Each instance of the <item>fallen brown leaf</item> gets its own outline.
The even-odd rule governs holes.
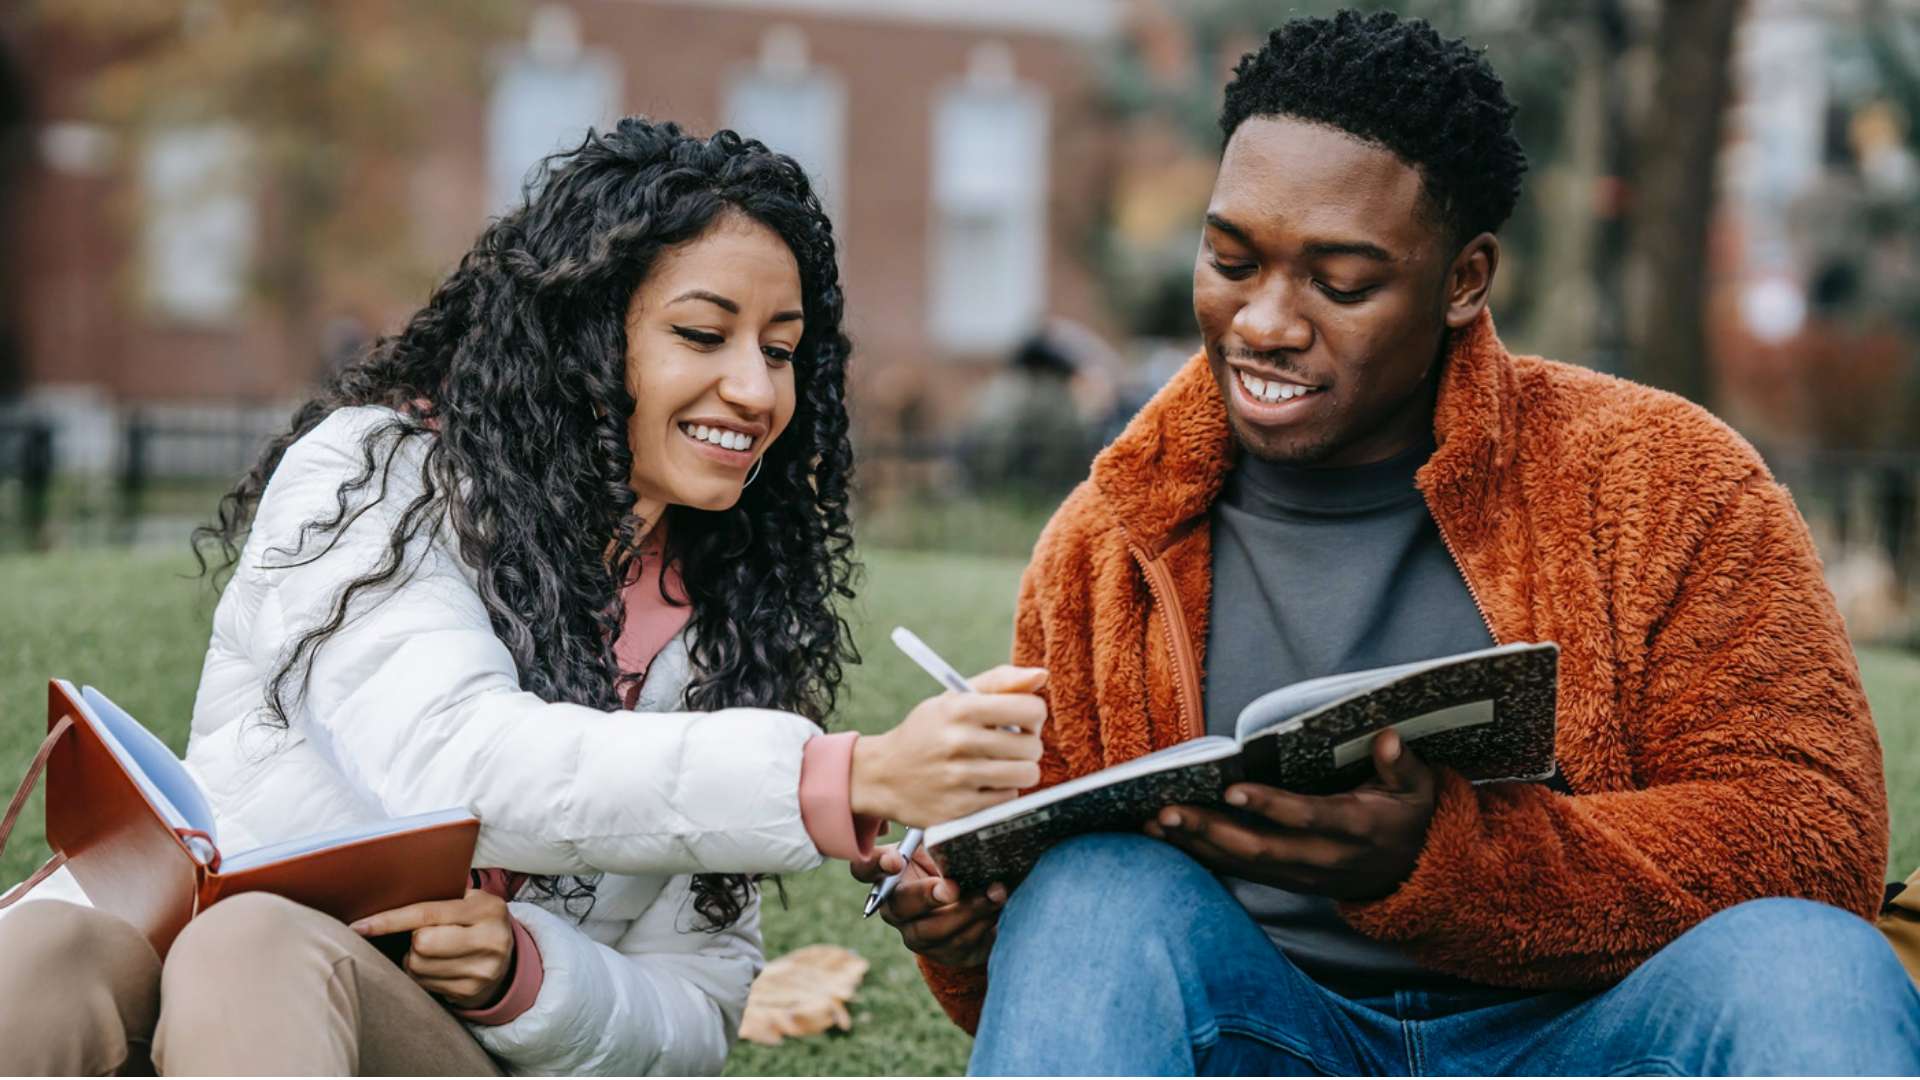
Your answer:
[[[739,1031],[740,1037],[762,1045],[779,1045],[784,1037],[801,1037],[818,1034],[833,1028],[850,1031],[852,1018],[846,1007],[870,967],[868,962],[852,951],[833,945],[812,945],[790,952],[769,964],[751,986]]]

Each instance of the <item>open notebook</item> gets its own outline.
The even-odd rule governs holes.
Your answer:
[[[119,915],[143,930],[163,955],[178,931],[200,911],[228,896],[266,890],[349,921],[423,900],[457,899],[464,894],[479,824],[465,809],[455,808],[327,830],[270,845],[235,851],[223,850],[211,805],[181,761],[150,731],[97,690],[54,679],[49,688],[49,732],[61,732],[47,760],[46,836],[95,906]]]
[[[1019,881],[1051,844],[1079,833],[1135,829],[1168,804],[1219,805],[1228,786],[1244,780],[1307,793],[1330,793],[1353,787],[1372,775],[1371,748],[1373,737],[1391,726],[1424,761],[1452,767],[1474,782],[1545,779],[1553,774],[1558,646],[1523,642],[1423,661],[1309,680],[1276,689],[1250,703],[1236,718],[1235,735],[1198,737],[927,829],[925,844],[946,875],[968,888]]]

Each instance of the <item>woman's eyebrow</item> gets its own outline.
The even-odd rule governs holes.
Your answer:
[[[670,303],[678,303],[689,300],[699,300],[707,302],[719,307],[730,314],[738,315],[740,310],[738,304],[730,299],[703,289],[691,289],[674,298]]]
[[[731,314],[738,315],[740,311],[739,305],[731,299],[703,289],[691,289],[675,297],[670,303],[677,303],[689,300],[699,300],[712,304]],[[802,310],[792,309],[779,312],[771,317],[770,322],[776,323],[802,320],[804,316]]]

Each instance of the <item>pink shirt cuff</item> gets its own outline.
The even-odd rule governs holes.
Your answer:
[[[853,749],[859,735],[853,731],[813,737],[805,744],[800,774],[799,793],[802,821],[817,850],[827,857],[848,860],[871,855],[876,840],[887,824],[884,820],[855,814],[851,811],[850,790]]]
[[[500,998],[492,1005],[477,1009],[452,1009],[454,1015],[468,1022],[488,1026],[500,1026],[512,1021],[530,1009],[536,1000],[543,981],[544,967],[538,947],[532,935],[517,919],[512,919],[514,950],[512,969]]]

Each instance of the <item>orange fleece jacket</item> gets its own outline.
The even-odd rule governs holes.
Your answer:
[[[1434,414],[1437,450],[1416,480],[1498,642],[1553,640],[1561,646],[1556,760],[1573,795],[1523,783],[1475,785],[1444,769],[1426,843],[1411,877],[1389,896],[1339,908],[1361,934],[1401,945],[1428,967],[1496,986],[1593,989],[1617,980],[1708,914],[1754,897],[1811,897],[1870,917],[1880,900],[1889,834],[1880,750],[1852,651],[1801,517],[1754,450],[1722,422],[1684,399],[1577,367],[1506,352],[1486,315],[1451,343]],[[1050,669],[1042,787],[1202,734],[1202,669],[1210,596],[1210,510],[1236,453],[1205,356],[1196,356],[1103,453],[1044,530],[1019,590],[1013,662]],[[976,1026],[987,973],[922,962],[924,974],[950,1017],[970,1031]]]

